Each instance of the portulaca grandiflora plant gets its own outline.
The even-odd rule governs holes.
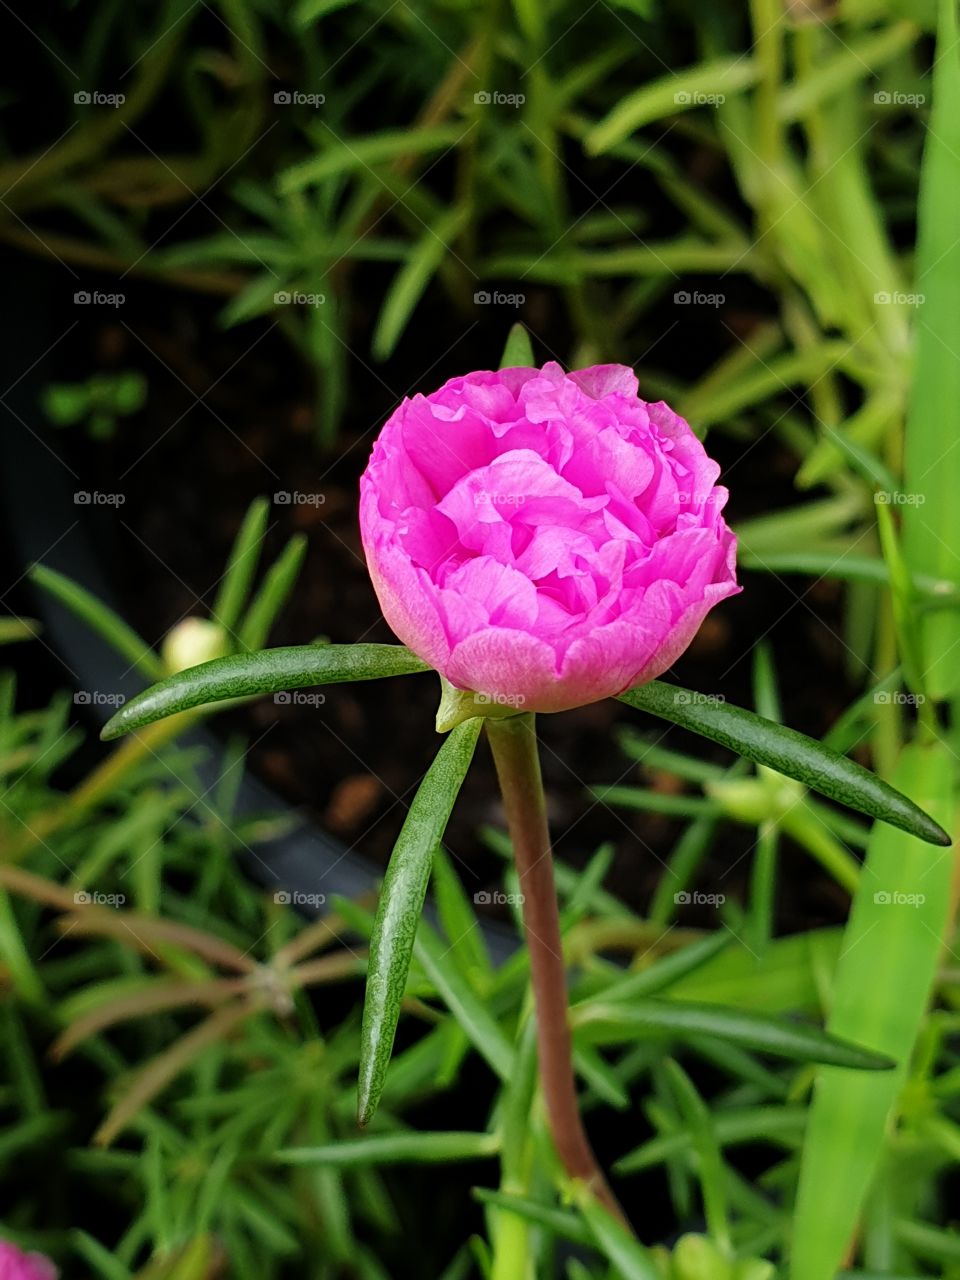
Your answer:
[[[717,485],[719,470],[689,425],[665,404],[642,401],[632,369],[608,364],[566,373],[555,362],[536,369],[526,333],[517,327],[510,336],[501,369],[455,377],[437,391],[403,401],[382,429],[361,482],[360,525],[369,571],[386,620],[402,644],[315,644],[232,654],[174,674],[127,703],[103,731],[107,739],[213,702],[318,685],[434,672],[439,677],[437,727],[443,741],[410,807],[384,879],[370,945],[359,1072],[358,1123],[370,1122],[383,1090],[434,855],[482,731],[493,753],[519,877],[533,997],[540,1086],[547,1123],[571,1192],[622,1231],[627,1224],[588,1143],[576,1098],[565,966],[536,736],[536,714],[555,714],[608,697],[685,728],[862,812],[939,846],[950,843],[944,830],[908,798],[849,759],[776,722],[657,679],[687,648],[708,611],[736,592],[736,542],[722,515],[727,490]],[[883,1070],[891,1060],[812,1026],[714,1007],[646,1000],[635,1010],[638,1029],[689,1030],[691,1026],[782,1055],[849,1069]]]

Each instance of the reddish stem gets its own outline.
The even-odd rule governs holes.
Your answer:
[[[529,953],[536,1022],[540,1079],[550,1131],[559,1156],[568,1174],[586,1183],[605,1207],[626,1227],[627,1221],[595,1158],[582,1122],[575,1089],[566,976],[544,794],[539,762],[534,715],[526,713],[501,720],[488,719],[486,726],[504,804],[520,882],[523,918]]]

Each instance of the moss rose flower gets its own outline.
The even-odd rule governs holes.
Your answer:
[[[664,404],[639,400],[637,378],[627,366],[605,365],[565,374],[555,362],[542,367],[476,372],[452,379],[434,393],[404,400],[382,429],[361,482],[361,530],[367,563],[385,618],[400,639],[458,688],[528,711],[558,711],[613,695],[660,675],[688,646],[710,607],[738,590],[735,578],[735,539],[721,515],[728,491],[716,485],[719,470],[685,421]]]
[[[0,1240],[0,1280],[57,1280],[58,1271],[50,1260],[38,1253],[25,1253],[9,1241]]]

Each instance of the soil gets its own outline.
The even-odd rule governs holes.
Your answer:
[[[217,327],[214,306],[145,285],[126,305],[122,319],[88,325],[67,359],[79,378],[92,369],[141,369],[150,386],[145,410],[120,424],[112,440],[94,443],[75,430],[70,445],[85,487],[126,494],[122,509],[90,512],[129,619],[154,644],[182,617],[209,609],[234,535],[250,501],[259,494],[320,494],[318,504],[273,502],[266,558],[271,559],[295,530],[306,533],[310,550],[297,589],[270,637],[273,644],[305,643],[322,635],[335,642],[390,641],[362,561],[357,520],[357,483],[377,431],[399,398],[411,389],[430,390],[455,373],[496,363],[505,325],[478,326],[440,309],[420,330],[456,339],[439,361],[432,342],[375,371],[356,359],[352,386],[357,388],[335,455],[318,451],[309,379],[278,333],[263,323],[224,333]],[[218,719],[221,729],[249,734],[249,767],[365,857],[384,866],[414,789],[438,745],[433,726],[438,690],[432,675],[327,689],[322,705],[278,705],[269,699]],[[822,734],[851,698],[840,640],[841,593],[835,585],[743,574],[744,592],[715,611],[668,679],[750,706],[751,648],[761,636],[774,646],[786,722],[814,735]],[[624,782],[676,790],[676,779],[633,765],[618,747],[616,729],[627,724],[661,738],[666,727],[611,701],[541,719],[544,775],[558,854],[578,866],[605,840],[616,848],[607,886],[636,910],[644,910],[681,825],[669,818],[612,809],[593,800],[588,788]],[[447,842],[471,894],[498,885],[503,867],[477,835],[483,824],[502,825],[492,764],[482,745],[451,820]],[[733,472],[728,516],[735,520],[796,501],[791,482],[794,461],[770,434],[752,449],[714,432],[709,448]],[[782,866],[778,928],[787,931],[843,919],[844,897],[799,851],[787,849]],[[749,872],[750,829],[723,826],[697,887],[739,896]],[[669,729],[665,744],[720,760],[730,757],[679,730]],[[658,363],[690,361],[689,343],[657,351]],[[747,330],[756,318],[748,305],[732,322]],[[683,922],[710,924],[693,907]]]

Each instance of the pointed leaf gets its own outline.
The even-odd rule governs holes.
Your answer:
[[[436,848],[441,841],[451,811],[473,755],[483,721],[475,719],[459,725],[449,733],[416,794],[397,841],[382,887],[371,940],[362,1027],[358,1091],[358,1120],[361,1125],[368,1123],[376,1110],[385,1081],[418,926]]]
[[[775,1016],[750,1013],[720,1005],[698,1004],[692,1002],[650,999],[631,1003],[606,1004],[599,1001],[579,1007],[574,1023],[592,1039],[602,1043],[634,1042],[638,1031],[648,1030],[686,1036],[712,1036],[790,1060],[821,1063],[860,1070],[889,1070],[895,1063],[886,1056],[837,1037],[810,1024]]]
[[[661,681],[654,681],[620,695],[620,701],[697,733],[732,750],[751,761],[766,766],[856,810],[886,822],[932,844],[943,846],[951,844],[949,835],[917,805],[872,773],[805,735],[746,710]]]
[[[170,676],[131,700],[108,722],[101,735],[104,740],[110,740],[178,712],[220,701],[324,684],[379,678],[425,671],[429,667],[403,646],[383,644],[332,645],[323,644],[274,648],[253,653],[239,654],[213,660]]]
[[[500,364],[501,369],[522,367],[527,368],[534,367],[534,358],[531,341],[527,330],[519,321],[510,328]]]
[[[836,968],[829,1028],[896,1059],[896,1070],[881,1076],[850,1075],[827,1068],[819,1072],[803,1152],[793,1231],[792,1256],[797,1280],[829,1280],[842,1266],[871,1182],[894,1128],[894,1110],[905,1081],[946,938],[950,938],[952,850],[934,856],[908,836],[877,826],[872,834],[859,886]],[[893,777],[945,818],[952,810],[953,761],[948,748],[936,744],[905,749]]]

